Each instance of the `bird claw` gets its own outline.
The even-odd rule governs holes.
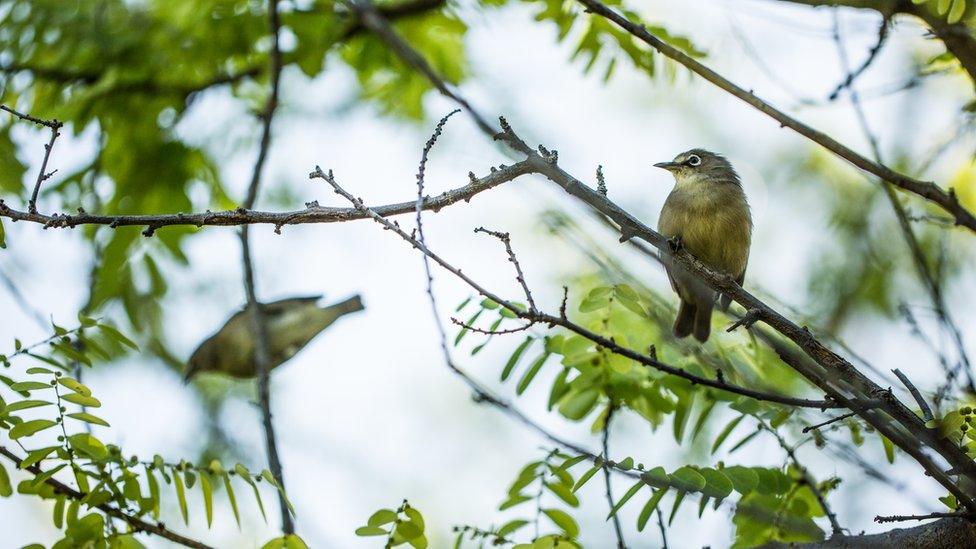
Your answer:
[[[682,239],[678,234],[667,239],[668,246],[672,253],[676,253],[684,248]]]

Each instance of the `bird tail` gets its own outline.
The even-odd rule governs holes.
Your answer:
[[[361,296],[357,294],[345,300],[326,307],[326,309],[334,310],[339,313],[339,316],[364,310],[364,306],[361,299]]]
[[[713,308],[714,307],[710,304],[706,306],[700,304],[697,307],[694,318],[694,337],[701,342],[704,343],[708,340],[710,333],[711,319]]]
[[[695,304],[687,301],[681,300],[677,316],[673,328],[674,335],[678,338],[683,338],[691,334],[694,328],[697,308]]]

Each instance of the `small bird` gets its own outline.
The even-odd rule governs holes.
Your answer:
[[[677,155],[673,161],[653,164],[672,173],[676,182],[661,211],[657,230],[668,237],[673,245],[684,248],[712,269],[731,275],[741,286],[748,261],[753,227],[749,206],[738,175],[724,156],[697,148]],[[703,344],[709,338],[712,312],[717,297],[716,293],[693,275],[665,257],[665,266],[672,286],[681,301],[673,329],[674,335],[680,339],[692,334]],[[731,299],[723,295],[719,300],[720,308],[727,309]]]
[[[364,309],[360,296],[356,296],[323,308],[316,305],[322,296],[294,297],[260,305],[266,325],[269,343],[269,369],[275,368],[292,357],[314,338],[341,317]],[[250,378],[256,376],[255,349],[250,318],[246,308],[234,314],[215,334],[205,340],[193,353],[187,362],[183,379],[187,382],[195,375],[202,372],[217,372],[238,378]]]

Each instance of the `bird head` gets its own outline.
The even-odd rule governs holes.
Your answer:
[[[673,174],[678,184],[703,182],[708,183],[729,183],[740,184],[739,177],[727,159],[722,155],[699,148],[695,148],[677,155],[672,161],[657,163],[653,166],[667,170]]]
[[[197,374],[212,368],[216,357],[213,356],[215,347],[212,342],[208,341],[198,347],[187,361],[184,371],[184,383],[187,383]]]

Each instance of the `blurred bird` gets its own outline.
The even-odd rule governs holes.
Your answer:
[[[753,226],[749,207],[738,175],[725,157],[702,149],[692,149],[677,156],[673,161],[654,164],[654,166],[670,171],[674,176],[676,184],[662,208],[658,225],[659,232],[670,238],[673,245],[684,248],[712,269],[731,275],[741,286],[748,261]],[[717,296],[715,292],[694,276],[666,257],[665,264],[672,287],[681,300],[673,330],[676,337],[682,338],[692,334],[701,342],[707,341],[710,331],[711,317]],[[722,295],[718,303],[723,310],[729,306],[730,298]]]
[[[273,369],[292,357],[315,337],[341,317],[365,309],[358,294],[357,295],[338,303],[324,307],[316,305],[322,296],[294,297],[260,305],[267,328],[269,348],[269,369]],[[186,365],[184,380],[188,381],[199,372],[217,372],[239,378],[255,377],[257,369],[254,358],[254,341],[250,319],[245,308],[232,316],[218,332],[208,338],[194,351]]]

